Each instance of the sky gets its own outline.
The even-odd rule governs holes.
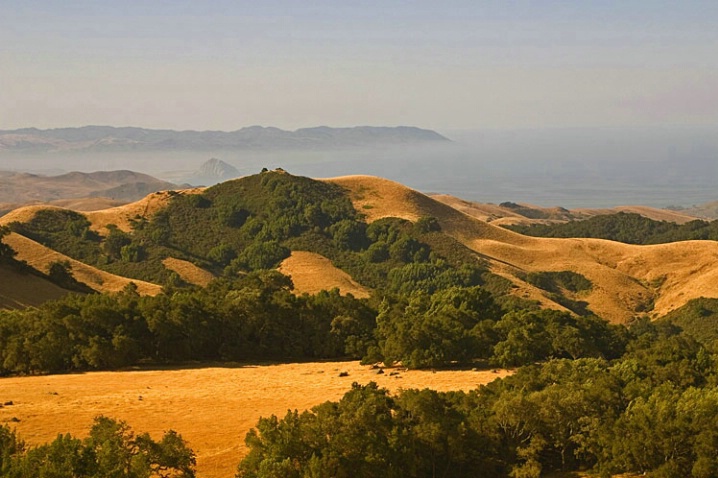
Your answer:
[[[251,124],[291,129],[314,126],[411,125],[443,131],[456,130],[682,126],[718,126],[718,1],[627,0],[621,1],[404,0],[301,1],[297,0],[111,1],[0,0],[0,129],[72,127],[92,124],[154,128],[232,131]]]

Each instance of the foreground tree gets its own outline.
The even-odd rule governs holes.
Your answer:
[[[156,442],[146,433],[136,436],[125,422],[101,416],[96,418],[88,437],[82,441],[68,434],[59,436],[50,443],[27,450],[14,433],[6,427],[0,428],[0,476],[14,478],[195,478],[195,453],[188,447],[182,437],[173,431],[166,432],[160,441]]]

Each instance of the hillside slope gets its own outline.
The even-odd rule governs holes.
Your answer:
[[[583,298],[593,312],[613,322],[624,322],[647,311],[653,316],[663,315],[694,298],[702,297],[718,297],[718,243],[711,241],[691,241],[653,246],[636,246],[596,239],[550,239],[526,237],[476,219],[400,184],[373,177],[353,176],[327,180],[348,188],[356,208],[364,213],[369,221],[389,216],[396,216],[412,219],[427,215],[436,217],[444,231],[480,254],[490,262],[493,271],[513,281],[518,287],[518,294],[534,298],[537,292],[518,278],[527,272],[569,270],[582,274],[593,283],[593,289]]]
[[[432,194],[430,197],[439,201],[478,219],[498,225],[563,223],[569,221],[588,219],[595,216],[615,214],[621,212],[634,213],[656,221],[664,221],[683,224],[699,218],[686,212],[684,212],[641,206],[618,206],[610,208],[581,208],[569,210],[561,207],[546,208],[527,204],[503,203],[498,205],[468,201],[446,194]]]
[[[0,309],[12,309],[38,306],[47,301],[58,299],[69,293],[69,291],[63,289],[47,280],[42,277],[19,271],[12,267],[5,264],[0,264]]]
[[[93,267],[68,257],[23,236],[16,233],[12,233],[3,238],[4,242],[10,246],[17,254],[15,258],[44,273],[48,271],[51,264],[58,261],[63,262],[67,261],[70,265],[70,269],[76,280],[99,292],[117,292],[122,290],[131,282],[135,284],[140,294],[155,295],[163,289],[158,285],[144,281],[122,277]]]
[[[318,254],[305,251],[293,251],[290,256],[283,261],[278,270],[292,279],[295,292],[302,293],[314,294],[322,290],[329,290],[337,287],[343,295],[349,293],[358,298],[367,298],[370,294],[366,288],[352,279],[350,275],[334,266],[330,260]]]
[[[562,309],[555,297],[526,281],[530,273],[570,271],[582,275],[592,283],[592,288],[572,297],[600,316],[616,323],[626,322],[639,315],[661,316],[697,297],[718,297],[718,243],[711,241],[690,241],[650,246],[637,246],[596,239],[549,239],[524,236],[475,218],[415,190],[385,179],[367,176],[350,176],[321,180],[346,192],[355,209],[370,223],[383,218],[395,217],[414,221],[427,215],[436,218],[443,232],[477,253],[486,261],[492,271],[514,283],[512,293],[524,299],[536,300],[545,306]],[[215,233],[205,229],[193,230],[195,219],[187,221],[186,214],[193,214],[205,221],[215,217],[211,204],[242,198],[254,198],[250,204],[260,214],[269,214],[262,209],[266,200],[252,196],[252,189],[266,183],[298,186],[292,194],[297,194],[304,187],[320,192],[311,180],[274,172],[269,175],[229,182],[218,188],[155,193],[138,202],[110,209],[85,213],[92,229],[105,235],[108,225],[115,224],[120,230],[129,232],[133,221],[148,218],[172,204],[172,198],[185,198],[184,206],[175,210],[177,224],[183,224],[181,233],[210,247],[230,240],[228,234],[247,229],[219,225]],[[339,287],[342,291],[361,296],[367,293],[354,278],[347,275],[322,255],[309,253],[293,246],[290,255],[279,268],[292,275],[300,292],[313,292],[317,288]],[[109,291],[120,290],[131,281],[138,285],[142,293],[151,294],[159,292],[160,286],[148,282],[122,277],[70,260],[76,278],[97,290]],[[5,239],[18,253],[18,258],[44,272],[52,261],[69,259],[27,238],[13,234]],[[0,219],[0,225],[31,219],[43,207],[33,206],[16,210]],[[176,259],[168,269],[188,266],[187,257],[171,256]],[[196,283],[205,283],[212,277],[206,270],[201,280],[189,280]],[[196,202],[184,195],[202,193]],[[185,240],[175,230],[172,241]],[[316,200],[305,196],[302,201],[310,204]],[[248,227],[255,220],[245,220]]]
[[[122,201],[132,201],[140,199],[148,194],[157,191],[178,188],[175,184],[160,180],[145,174],[124,170],[117,171],[102,171],[90,173],[76,172],[67,173],[57,176],[49,176],[7,171],[0,171],[0,205],[4,204],[1,209],[9,208],[11,204],[19,205],[31,203],[46,203],[59,200],[94,197]]]
[[[127,232],[131,230],[133,221],[140,219],[147,219],[162,209],[167,205],[171,198],[179,194],[196,194],[201,192],[203,188],[188,189],[154,192],[137,201],[106,209],[89,211],[84,214],[91,223],[93,230],[100,231],[105,231],[108,225],[115,225],[121,230]]]

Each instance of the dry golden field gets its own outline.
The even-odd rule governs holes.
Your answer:
[[[355,362],[315,362],[263,365],[210,366],[178,369],[145,370],[23,377],[0,378],[0,403],[13,402],[0,408],[0,424],[10,424],[30,445],[51,441],[60,433],[71,433],[76,436],[85,436],[95,416],[103,415],[127,421],[135,432],[148,432],[157,439],[165,430],[174,429],[186,439],[198,455],[198,476],[202,478],[231,478],[245,451],[243,438],[260,417],[274,414],[283,417],[287,410],[304,410],[328,400],[337,400],[356,382],[363,384],[374,381],[392,391],[402,388],[430,388],[442,391],[472,389],[506,375],[507,371],[403,371],[397,376],[377,375],[375,370]],[[340,372],[349,372],[347,377],[339,377]]]

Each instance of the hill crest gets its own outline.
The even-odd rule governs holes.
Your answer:
[[[524,279],[529,273],[571,271],[582,275],[594,285],[580,297],[593,312],[613,322],[626,322],[639,315],[658,317],[681,306],[691,299],[701,297],[718,297],[718,290],[712,285],[718,282],[718,243],[711,241],[690,241],[652,246],[638,246],[597,239],[550,239],[524,236],[478,219],[403,185],[386,179],[370,176],[345,176],[320,181],[340,187],[368,224],[389,217],[402,218],[414,222],[424,217],[434,217],[444,233],[477,253],[489,266],[492,271],[512,282],[514,294],[527,299],[534,299],[549,307],[563,308],[544,292]],[[175,193],[157,193],[131,205],[85,214],[95,230],[105,230],[109,224],[116,224],[119,228],[129,231],[132,218],[139,216],[146,217],[164,209]],[[201,211],[203,201],[226,201],[224,194],[244,191],[244,182],[237,180],[224,183],[222,187],[190,191],[204,193],[194,202]],[[29,217],[40,208],[33,207],[17,211],[0,219],[0,224]],[[267,176],[257,175],[254,181],[277,181],[283,177],[291,183],[293,176],[274,175],[271,171]],[[28,243],[13,236],[11,245],[18,248],[21,260]],[[312,180],[296,177],[298,181],[309,184]],[[328,270],[317,267],[319,275]],[[41,269],[40,261],[32,264]],[[230,215],[227,220],[237,221]]]

